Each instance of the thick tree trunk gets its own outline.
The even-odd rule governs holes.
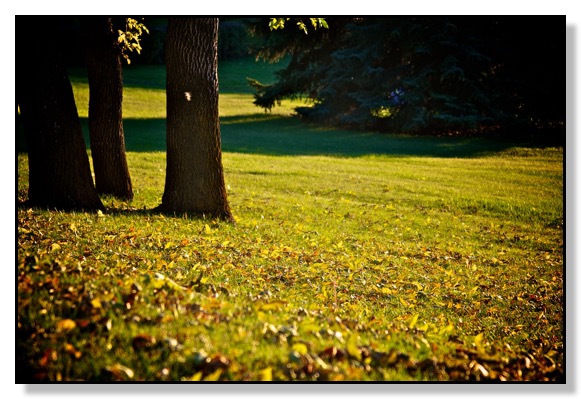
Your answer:
[[[103,17],[86,17],[83,21],[87,42],[87,67],[90,93],[89,104],[89,127],[90,143],[97,193],[102,194],[110,194],[117,197],[129,200],[133,198],[132,185],[126,159],[122,115],[122,103],[123,89],[121,56],[117,41],[117,35],[113,32],[111,18]]]
[[[169,22],[166,42],[167,92],[167,166],[165,187],[160,210],[165,212],[190,213],[232,220],[226,193],[222,163],[220,129],[218,111],[217,42],[218,32],[218,20],[214,18],[171,18]]]
[[[28,151],[29,171],[29,201],[31,205],[65,210],[82,209],[89,210],[104,209],[93,184],[89,162],[75,103],[72,88],[65,68],[58,54],[57,39],[54,34],[56,22],[50,17],[43,17],[31,23],[17,17],[16,86],[17,100],[21,113]]]

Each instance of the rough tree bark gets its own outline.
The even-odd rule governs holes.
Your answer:
[[[222,162],[220,129],[218,111],[217,43],[218,33],[218,18],[169,18],[166,42],[167,94],[167,165],[165,187],[160,211],[172,213],[187,213],[214,217],[233,221],[227,199]]]
[[[122,114],[123,81],[122,72],[121,51],[118,45],[117,36],[113,30],[111,18],[90,16],[82,19],[87,45],[86,56],[90,95],[89,102],[89,127],[90,143],[97,193],[102,194],[109,194],[130,201],[133,197],[132,185],[126,158]]]
[[[55,32],[58,19],[43,16],[31,23],[17,17],[16,26],[16,96],[22,118],[28,152],[29,172],[29,203],[33,206],[70,210],[77,209],[91,210],[104,209],[93,184],[88,157],[71,85],[64,65],[59,55],[58,41]]]

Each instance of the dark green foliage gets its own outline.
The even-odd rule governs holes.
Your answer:
[[[277,73],[278,82],[272,85],[263,85],[258,81],[249,79],[249,84],[256,89],[255,104],[266,109],[270,109],[284,98],[296,98],[303,95],[313,100],[318,99],[321,88],[321,80],[325,78],[328,69],[332,66],[331,54],[336,48],[345,28],[353,19],[342,18],[327,19],[330,29],[317,29],[307,35],[299,29],[283,29],[271,35],[267,18],[255,22],[251,29],[254,35],[263,39],[262,46],[255,49],[257,57],[273,62],[279,61],[284,57],[290,55],[291,59],[287,67]]]
[[[328,19],[330,30],[319,30],[307,36],[292,29],[276,32],[279,36],[258,52],[260,56],[274,61],[289,53],[292,58],[287,68],[278,73],[278,82],[272,85],[263,85],[256,81],[249,81],[256,90],[255,104],[269,110],[283,98],[304,95],[314,101],[314,106],[297,108],[297,112],[307,120],[324,124],[369,130],[415,133],[469,133],[498,131],[502,128],[564,126],[564,40],[558,36],[564,26],[559,18],[539,19],[490,17],[391,17],[393,18]],[[554,62],[545,68],[536,60],[547,55]],[[539,35],[541,22],[546,22],[551,29]],[[256,34],[265,33],[257,28]],[[519,31],[516,36],[510,29]]]
[[[220,18],[219,25],[218,52],[219,60],[226,60],[237,59],[249,56],[249,49],[252,39],[248,31],[248,27],[249,19],[237,18]]]

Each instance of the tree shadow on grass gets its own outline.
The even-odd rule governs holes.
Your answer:
[[[344,157],[358,157],[368,155],[414,156],[453,158],[469,158],[490,155],[524,143],[516,143],[504,140],[475,137],[444,137],[401,135],[372,132],[353,131],[316,127],[303,123],[299,119],[258,113],[251,115],[221,117],[222,143],[223,151],[241,153],[288,156],[317,155]]]
[[[159,205],[149,208],[144,207],[140,208],[135,207],[122,200],[111,200],[111,196],[100,196],[104,206],[103,213],[96,209],[72,208],[48,207],[31,203],[29,199],[16,198],[16,210],[27,210],[32,209],[46,211],[62,212],[67,214],[82,213],[91,214],[98,218],[107,216],[112,217],[119,217],[130,216],[145,217],[160,216],[190,220],[220,221],[226,223],[236,224],[233,219],[228,219],[223,216],[191,212],[174,212],[164,211]]]
[[[490,155],[517,146],[539,147],[539,144],[478,137],[441,137],[402,135],[344,130],[317,127],[303,123],[297,118],[267,113],[250,114],[221,117],[222,150],[226,152],[282,156],[300,156],[319,155],[341,157],[358,157],[368,155],[411,156],[453,158],[469,158]],[[166,152],[166,122],[164,118],[137,119],[128,118],[124,120],[125,143],[127,152]],[[24,138],[17,128],[17,152],[25,152]],[[89,148],[88,125],[88,118],[81,118],[86,143]]]

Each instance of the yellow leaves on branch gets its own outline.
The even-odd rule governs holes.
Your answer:
[[[124,57],[129,65],[131,62],[127,54],[127,50],[131,52],[136,51],[139,55],[142,49],[140,42],[141,37],[144,32],[149,33],[149,31],[143,23],[136,20],[132,18],[126,18],[126,23],[125,30],[118,30],[118,43],[120,44],[123,57]]]
[[[286,22],[290,20],[290,18],[270,18],[269,25],[270,30],[284,29]],[[315,30],[320,27],[328,29],[329,27],[327,22],[325,18],[307,18]],[[301,30],[306,34],[308,34],[307,24],[300,18],[298,18],[296,24],[300,30]]]

